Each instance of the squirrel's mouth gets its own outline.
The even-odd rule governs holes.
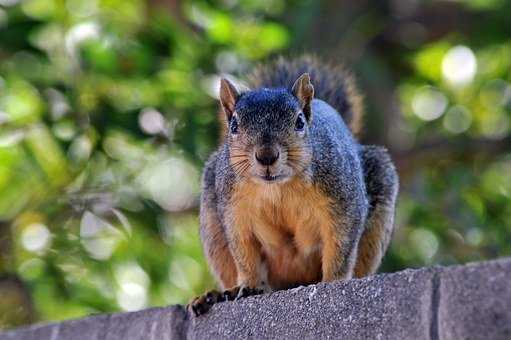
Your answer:
[[[288,180],[290,176],[289,172],[285,171],[285,169],[276,169],[271,167],[267,167],[264,170],[260,168],[253,172],[254,179],[255,179],[260,183],[264,183],[268,184],[273,183],[282,183]]]
[[[283,178],[283,176],[281,175],[272,175],[268,174],[259,177],[266,181],[271,182],[276,181]]]
[[[272,174],[270,171],[270,169],[266,169],[265,174],[263,175],[259,175],[260,178],[266,182],[276,182],[285,179],[286,176],[285,176],[281,174]]]

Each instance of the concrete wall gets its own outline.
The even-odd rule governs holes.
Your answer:
[[[310,339],[334,338],[357,339],[511,339],[511,258],[461,266],[428,268],[381,275],[347,282],[324,283],[271,294],[247,298],[236,302],[227,302],[216,305],[206,316],[194,317],[181,306],[150,309],[138,312],[96,316],[54,324],[40,325],[0,333],[0,340],[17,339],[163,339],[270,338],[287,339],[291,338]]]

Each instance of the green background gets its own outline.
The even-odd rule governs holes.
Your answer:
[[[0,328],[30,323],[185,302],[214,285],[206,267],[198,239],[198,201],[201,167],[218,140],[216,89],[221,73],[242,78],[255,64],[281,54],[289,56],[309,52],[344,63],[352,70],[365,97],[366,113],[362,142],[387,145],[400,172],[401,186],[396,221],[398,229],[381,271],[390,271],[435,264],[452,264],[511,255],[511,2],[503,0],[416,1],[342,1],[224,0],[220,1],[138,0],[0,0]]]

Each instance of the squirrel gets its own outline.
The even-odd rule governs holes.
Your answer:
[[[281,58],[256,68],[249,78],[250,90],[239,91],[234,84],[224,78],[220,81],[221,120],[225,127],[221,144],[208,160],[203,171],[200,210],[200,233],[204,254],[221,291],[214,290],[195,299],[189,305],[195,315],[205,314],[215,303],[268,292],[321,282],[364,277],[376,271],[389,244],[394,228],[394,215],[398,186],[398,175],[387,151],[384,147],[360,145],[355,138],[362,126],[362,102],[351,75],[341,67],[323,62],[314,56],[303,56],[293,60]]]

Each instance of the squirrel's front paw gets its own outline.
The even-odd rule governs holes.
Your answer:
[[[193,312],[195,316],[199,316],[204,314],[208,312],[211,307],[216,303],[226,301],[233,301],[242,298],[255,295],[263,294],[265,291],[265,289],[258,287],[249,287],[244,285],[240,285],[226,290],[222,292],[214,290],[210,291],[203,295],[196,298],[188,304],[187,308]]]
[[[226,301],[227,299],[224,293],[214,290],[208,292],[201,296],[196,297],[195,299],[188,304],[187,308],[191,309],[195,316],[198,316],[204,314],[216,303]]]

